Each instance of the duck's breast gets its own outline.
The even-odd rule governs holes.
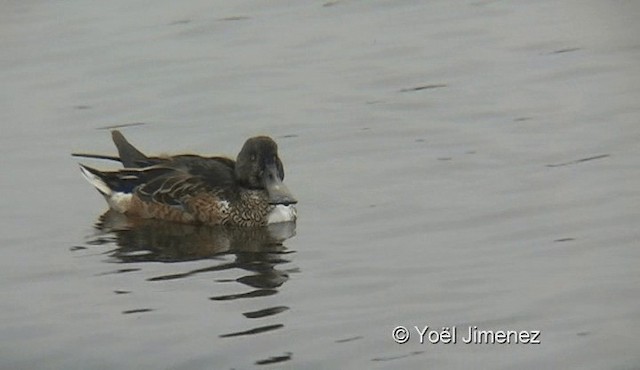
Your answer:
[[[292,205],[275,205],[268,215],[268,224],[272,224],[276,223],[287,222],[295,221],[297,217],[297,212],[296,208]]]

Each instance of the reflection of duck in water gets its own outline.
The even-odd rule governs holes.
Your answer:
[[[286,253],[282,243],[295,235],[295,222],[288,222],[273,224],[266,227],[239,227],[195,225],[172,223],[151,219],[131,218],[110,209],[100,217],[96,226],[101,232],[114,234],[119,248],[112,255],[122,262],[178,262],[192,260],[205,259],[224,254],[234,254],[273,253],[277,254]]]
[[[257,289],[250,292],[210,298],[214,300],[227,300],[275,294],[275,289],[288,280],[288,272],[277,270],[275,266],[289,262],[283,255],[290,253],[282,243],[295,235],[295,222],[278,223],[264,227],[254,228],[179,224],[150,219],[130,218],[122,214],[110,210],[101,216],[96,226],[102,233],[93,244],[111,243],[113,239],[105,238],[105,234],[113,234],[118,248],[111,253],[112,257],[123,263],[142,262],[178,262],[207,259],[214,259],[218,261],[214,266],[197,269],[175,274],[158,276],[148,279],[152,281],[161,281],[185,278],[196,274],[233,269],[239,269],[250,271],[250,275],[239,277],[236,281]],[[235,260],[217,259],[225,255],[235,255]]]
[[[296,211],[293,205],[297,202],[283,183],[284,167],[278,155],[276,143],[269,137],[261,136],[248,139],[238,155],[236,161],[222,157],[203,157],[195,155],[181,155],[166,157],[148,157],[130,144],[119,131],[113,130],[112,136],[120,157],[85,154],[73,154],[82,157],[118,160],[126,167],[117,171],[100,171],[81,164],[81,170],[84,176],[106,199],[111,209],[127,215],[173,221],[190,224],[257,226],[296,220]]]
[[[284,324],[278,320],[278,315],[290,309],[284,298],[263,300],[258,298],[276,295],[292,274],[300,271],[290,265],[294,251],[288,249],[282,244],[288,239],[295,235],[296,222],[282,222],[260,227],[245,227],[197,225],[171,223],[159,220],[128,217],[124,214],[110,210],[101,216],[96,225],[98,232],[89,244],[117,246],[108,253],[114,263],[131,264],[134,268],[118,268],[116,273],[141,270],[141,263],[148,262],[172,263],[199,260],[199,263],[180,263],[164,270],[154,267],[153,271],[165,271],[146,278],[152,284],[160,284],[178,279],[189,279],[197,276],[199,281],[209,275],[214,283],[227,285],[222,290],[214,289],[217,293],[207,295],[212,303],[250,300],[249,304],[240,304],[242,315],[249,320],[260,319],[253,322],[243,320],[240,324],[242,328],[218,334],[222,338],[227,338],[259,334],[284,329]],[[283,355],[257,360],[256,364],[267,364],[286,361],[291,358],[290,352]],[[143,306],[125,310],[123,314],[141,313],[155,311],[153,307]],[[118,290],[117,295],[131,292]]]

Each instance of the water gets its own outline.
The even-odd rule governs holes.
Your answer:
[[[622,1],[466,1],[337,1],[221,2],[5,2],[0,17],[0,114],[2,157],[2,257],[0,267],[0,367],[13,369],[160,368],[200,369],[295,368],[527,368],[634,369],[640,365],[636,333],[640,330],[638,161],[640,132],[640,45],[637,40],[640,5]],[[298,225],[270,231],[226,231],[162,225],[101,217],[105,202],[81,177],[70,151],[114,152],[106,127],[124,124],[123,133],[146,153],[185,152],[235,155],[247,136],[269,134],[277,140],[287,173],[285,182],[300,201]],[[540,344],[421,344],[414,326],[456,327],[461,336],[467,329],[541,331]],[[395,344],[390,332],[400,324],[412,333],[407,344]]]

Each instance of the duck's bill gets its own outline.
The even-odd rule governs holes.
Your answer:
[[[275,205],[279,204],[286,205],[296,204],[297,200],[293,196],[289,190],[280,179],[277,169],[275,165],[268,167],[265,172],[265,187],[267,191],[269,198],[269,203]]]

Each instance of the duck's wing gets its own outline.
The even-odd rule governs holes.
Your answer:
[[[77,157],[108,160],[121,162],[125,168],[144,168],[164,163],[170,160],[169,158],[155,157],[149,157],[140,151],[127,141],[121,132],[117,130],[111,131],[113,141],[118,150],[118,156],[107,155],[87,153],[72,153],[72,156]]]
[[[113,141],[118,150],[119,156],[119,161],[123,164],[125,168],[136,168],[149,166],[158,163],[157,159],[153,159],[148,157],[127,141],[122,133],[117,130],[111,131]]]
[[[136,188],[136,193],[141,200],[179,207],[183,207],[185,198],[206,192],[218,193],[228,198],[233,197],[237,189],[233,169],[233,161],[228,159],[215,157],[205,158],[193,155],[174,156],[169,162],[154,167],[167,168],[171,170],[163,173],[156,177]]]
[[[136,188],[135,193],[140,199],[146,202],[150,202],[162,204],[174,207],[184,208],[184,198],[211,190],[200,177],[190,175],[179,171],[158,177]]]
[[[169,158],[170,160],[166,165],[174,168],[177,170],[182,171],[192,176],[202,178],[210,187],[232,187],[235,183],[235,162],[229,158],[219,157],[203,157],[195,155],[180,155]]]
[[[156,179],[170,174],[175,170],[159,166],[154,166],[142,169],[124,169],[113,171],[101,171],[85,165],[81,164],[80,167],[85,178],[101,193],[106,196],[111,196],[115,193],[120,193],[129,194],[134,192],[136,188]]]
[[[120,162],[120,158],[118,156],[104,155],[100,154],[84,153],[72,153],[71,155],[74,157],[88,158],[95,159],[109,160],[113,161]]]
[[[212,190],[203,179],[170,167],[156,166],[140,169],[124,169],[113,171],[102,171],[80,164],[81,171],[86,180],[92,184],[105,198],[110,205],[117,204],[119,199],[125,196],[136,195],[144,202],[160,204],[172,207],[177,207],[186,212],[185,201],[188,197]]]
[[[121,162],[125,168],[139,168],[141,169],[153,166],[162,165],[182,170],[196,176],[203,176],[214,184],[233,180],[235,167],[235,161],[229,158],[217,156],[211,157],[207,157],[191,154],[187,154],[157,157],[158,156],[147,156],[131,144],[120,131],[116,130],[111,131],[113,141],[118,151],[118,156],[87,153],[72,153],[72,156]]]

